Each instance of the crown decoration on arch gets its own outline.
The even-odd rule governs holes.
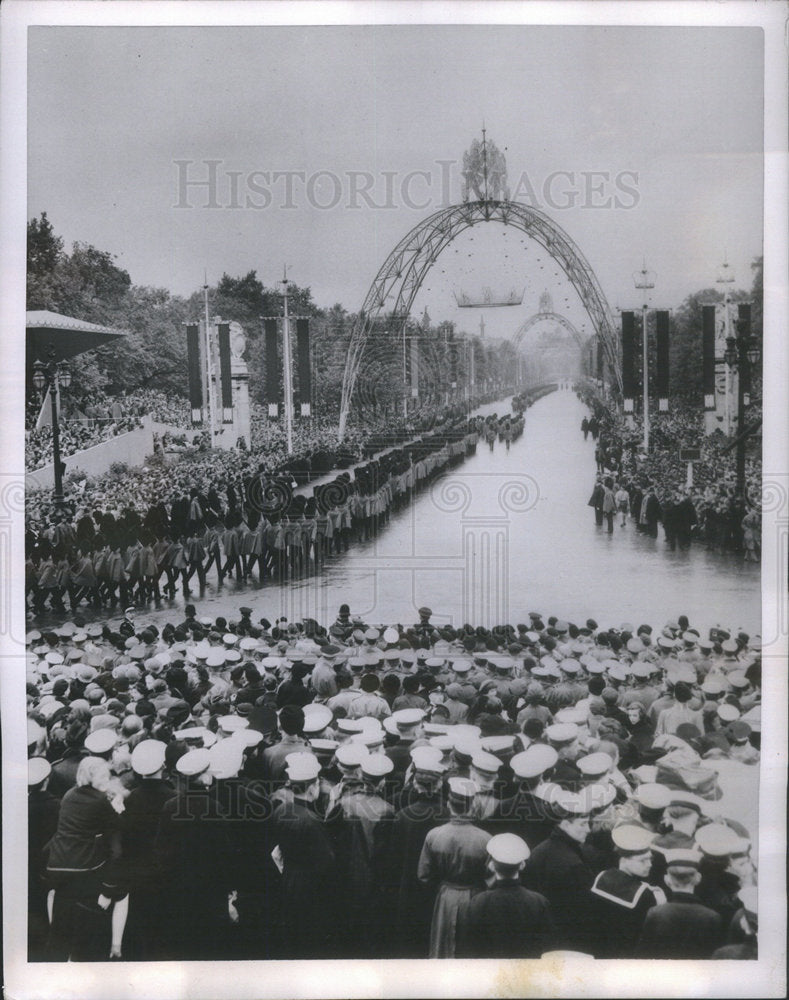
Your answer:
[[[571,237],[543,211],[508,199],[490,199],[490,179],[486,157],[487,146],[483,130],[482,178],[474,174],[475,183],[467,182],[474,194],[480,190],[483,197],[438,210],[410,230],[391,251],[373,280],[353,328],[347,354],[342,389],[338,438],[343,439],[356,383],[362,364],[368,338],[382,315],[389,314],[401,317],[406,322],[419,289],[441,253],[459,234],[476,225],[492,222],[515,227],[542,246],[560,267],[575,289],[591,322],[593,335],[600,339],[610,376],[621,393],[621,367],[612,312],[593,269]],[[506,183],[506,169],[500,185]],[[392,336],[402,334],[394,330]]]

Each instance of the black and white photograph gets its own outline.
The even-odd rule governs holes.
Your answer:
[[[787,459],[785,6],[776,4],[211,4],[35,4],[11,0],[3,12],[3,252],[2,477],[0,489],[5,977],[9,997],[774,996],[785,995],[785,829],[789,496]]]

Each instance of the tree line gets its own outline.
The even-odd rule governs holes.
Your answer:
[[[71,361],[74,391],[88,397],[100,390],[112,395],[148,387],[183,396],[187,395],[186,341],[183,324],[203,316],[203,288],[186,297],[174,295],[167,288],[137,285],[109,252],[76,241],[68,252],[44,211],[27,225],[27,310],[48,310],[129,331],[124,341],[80,355]],[[425,392],[434,392],[437,402],[452,389],[452,377],[461,388],[469,379],[472,350],[477,386],[488,382],[511,385],[518,354],[510,341],[483,341],[457,331],[453,322],[423,323],[408,319],[405,336],[419,338],[419,365]],[[289,313],[310,318],[314,412],[327,416],[338,413],[346,353],[357,315],[338,303],[326,308],[314,302],[310,287],[289,286]],[[278,289],[265,286],[254,269],[242,276],[224,275],[209,291],[210,315],[240,323],[246,333],[251,399],[263,402],[264,358],[261,316],[282,316],[282,298]],[[403,343],[402,328],[382,316],[370,339],[354,402],[359,418],[397,410],[402,398],[402,382],[410,364],[410,351]],[[691,295],[673,312],[671,350],[671,395],[677,399],[698,400],[702,391],[701,305],[723,300],[718,289],[706,289]],[[762,309],[762,258],[754,262],[752,289],[733,293],[733,301],[751,300],[754,334],[761,343]],[[525,358],[525,374],[539,378],[539,356]]]

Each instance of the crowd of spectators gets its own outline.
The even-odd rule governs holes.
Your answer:
[[[419,622],[368,625],[342,605],[335,623],[274,621],[244,606],[232,620],[202,616],[190,605],[160,628],[126,617],[91,626],[77,616],[57,629],[27,632],[29,959],[35,961],[381,958],[535,958],[558,948],[610,959],[752,959],[757,957],[758,771],[761,725],[761,646],[758,637],[720,626],[702,632],[681,615],[663,626],[572,622],[532,611],[518,626],[435,625],[431,608],[419,608]]]
[[[624,487],[629,497],[629,511],[637,527],[657,538],[657,523],[662,523],[669,547],[676,547],[675,514],[680,509],[679,520],[691,524],[689,537],[703,542],[718,552],[739,552],[748,562],[760,559],[760,529],[761,461],[758,438],[748,442],[745,458],[745,489],[747,501],[744,507],[737,495],[735,450],[719,429],[705,436],[702,412],[679,405],[673,406],[673,412],[653,414],[650,419],[650,450],[648,456],[641,451],[642,429],[640,416],[633,417],[629,425],[627,417],[587,386],[579,389],[578,396],[591,408],[580,429],[594,438],[599,485],[604,487],[607,476],[612,480],[612,492]],[[693,462],[693,484],[687,487],[687,462],[680,460],[680,448],[700,448],[700,459]],[[648,524],[641,501],[647,494],[655,498]],[[681,526],[679,535],[686,536]]]
[[[149,416],[155,421],[186,430],[189,426],[190,412],[187,400],[182,397],[169,395],[159,390],[139,388],[127,394],[112,396],[97,391],[89,397],[81,398],[73,392],[61,392],[61,408],[59,416],[60,448],[62,459],[142,426],[143,417]],[[41,399],[31,400],[26,409],[26,443],[25,466],[27,471],[34,471],[52,462],[52,434],[48,405],[43,414],[44,421],[41,427],[35,427],[41,408]]]

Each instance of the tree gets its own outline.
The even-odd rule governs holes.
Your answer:
[[[46,212],[42,212],[40,219],[30,219],[27,225],[27,309],[31,310],[56,308],[52,291],[52,277],[57,266],[63,257],[63,240],[55,234]]]
[[[214,315],[221,315],[223,319],[239,322],[251,338],[259,334],[260,317],[267,313],[267,297],[263,283],[257,278],[256,270],[251,270],[244,277],[234,278],[224,273],[217,286],[213,296],[210,296]]]
[[[27,226],[27,266],[28,276],[40,277],[49,274],[55,267],[63,255],[63,240],[55,234],[46,212],[42,212],[40,219],[31,219]]]

